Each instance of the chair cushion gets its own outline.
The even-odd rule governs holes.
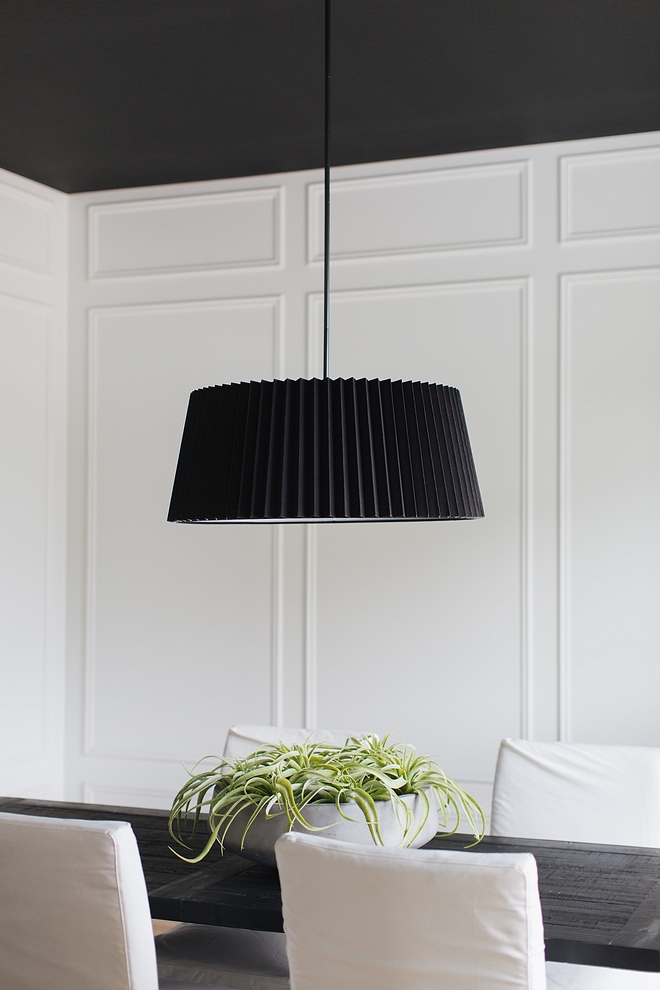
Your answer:
[[[451,850],[396,849],[353,845],[315,835],[288,832],[277,841],[276,848],[292,982],[297,990],[546,990],[542,920],[535,859],[531,854],[462,852]]]
[[[660,990],[660,973],[647,972],[579,965],[555,962],[546,962],[547,990]]]
[[[157,990],[157,971],[147,893],[138,849],[131,825],[125,822],[76,820],[0,813],[0,987],[4,990]]]
[[[165,990],[178,990],[174,983],[170,989],[169,981],[242,990],[290,990],[285,934],[190,924],[183,924],[155,939],[160,986]]]
[[[491,834],[569,841],[660,847],[660,748],[531,742],[524,740],[504,739],[500,747],[494,785],[491,827]]]
[[[660,843],[660,748],[559,743],[506,739],[501,742],[494,785],[491,830],[494,835],[524,836],[533,838],[658,847]],[[660,974],[550,962],[546,966],[547,990],[660,990]]]

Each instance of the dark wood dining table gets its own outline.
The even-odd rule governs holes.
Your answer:
[[[548,960],[647,971],[660,971],[660,849],[486,836],[474,852],[531,852],[537,861]],[[0,812],[93,820],[120,820],[130,822],[137,836],[153,918],[268,931],[283,931],[278,871],[231,854],[222,856],[217,844],[199,865],[190,865],[171,853],[167,811],[13,798],[0,798]],[[425,848],[464,849],[473,839],[468,835],[456,835],[433,839]],[[190,844],[194,850],[200,850],[207,839],[204,822]]]

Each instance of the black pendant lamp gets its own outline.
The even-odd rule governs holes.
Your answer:
[[[454,387],[420,382],[329,378],[330,60],[330,0],[325,0],[325,177],[324,304],[324,379],[246,382],[217,385],[194,391],[190,397],[168,516],[168,521],[194,523],[368,522],[466,519],[484,516],[460,395]]]

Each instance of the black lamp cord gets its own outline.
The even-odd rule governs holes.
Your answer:
[[[331,44],[331,0],[325,0],[325,92],[324,135],[324,277],[323,318],[324,324],[323,347],[323,378],[327,379],[329,375],[329,272],[330,250],[330,66]]]

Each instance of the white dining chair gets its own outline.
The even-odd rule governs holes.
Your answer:
[[[5,990],[199,990],[200,984],[238,990],[286,990],[289,984],[283,934],[266,941],[261,933],[182,925],[167,934],[160,980],[153,935],[146,887],[136,840],[130,824],[122,822],[72,820],[0,813],[0,989]]]
[[[639,747],[557,743],[504,739],[500,746],[494,784],[491,821],[491,834],[581,842],[660,847],[660,749]],[[551,962],[547,962],[548,987],[552,990],[660,990],[660,974]]]
[[[250,755],[263,745],[276,744],[281,741],[290,746],[307,742],[324,743],[335,745],[343,745],[348,738],[359,733],[343,730],[317,729],[313,730],[296,727],[281,727],[266,725],[241,724],[230,727],[227,736],[223,755],[230,759],[239,759]]]
[[[545,990],[543,928],[535,860],[531,854],[486,854],[439,850],[420,850],[359,846],[299,833],[287,833],[276,844],[292,990]]]

